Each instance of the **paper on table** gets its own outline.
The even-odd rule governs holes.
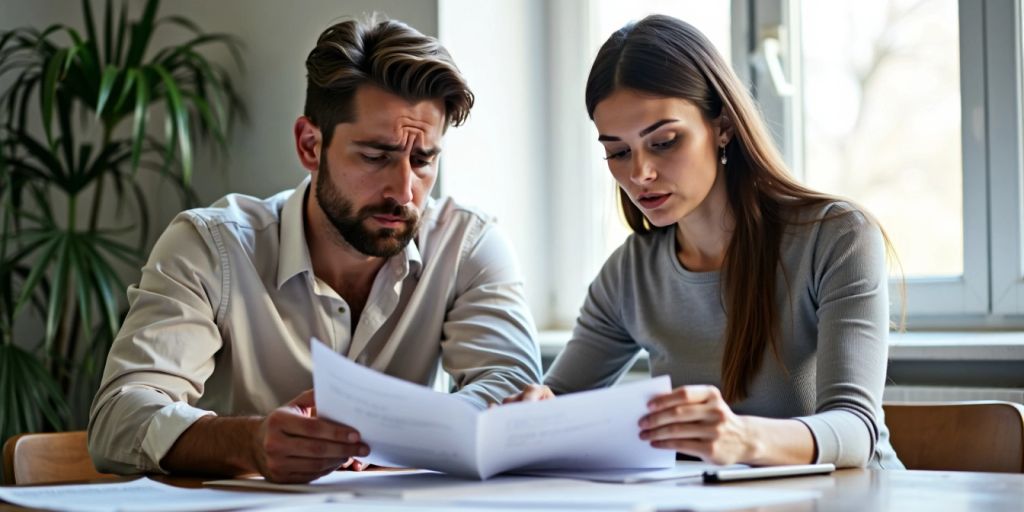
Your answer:
[[[762,507],[784,503],[807,501],[818,498],[821,494],[811,491],[739,488],[734,486],[726,487],[682,486],[652,483],[631,485],[580,482],[583,486],[539,489],[531,492],[511,493],[494,493],[456,498],[454,504],[499,507],[517,507],[522,508],[570,506],[578,508],[626,506],[633,507],[649,507],[657,509],[680,509],[704,511]]]
[[[137,512],[184,512],[233,509],[295,502],[295,495],[285,495],[269,493],[236,492],[208,489],[191,489],[175,487],[144,478],[129,482],[21,487],[0,487],[0,500],[24,507],[73,512],[112,512],[126,510]],[[331,499],[348,498],[352,495],[304,495],[303,501],[318,503]]]
[[[336,472],[306,484],[278,484],[266,481],[261,478],[211,481],[204,484],[222,487],[244,487],[280,491],[315,493],[349,493],[361,497],[430,501],[449,501],[459,497],[468,497],[478,495],[532,492],[537,489],[552,488],[564,489],[579,485],[585,485],[589,482],[550,478],[521,476],[498,476],[484,482],[465,479],[432,471],[380,471],[346,472]]]
[[[458,397],[433,391],[361,366],[335,353],[314,338],[312,345],[317,415],[355,427],[372,450],[367,462],[383,465],[432,469],[471,478],[484,479],[501,472],[519,468],[598,469],[635,468],[668,468],[674,464],[674,451],[655,449],[639,438],[638,420],[646,413],[646,402],[655,395],[671,391],[668,376],[604,389],[570,394],[548,401],[511,404],[481,412]]]
[[[342,471],[336,471],[305,484],[289,484],[270,482],[262,477],[239,478],[208,481],[203,482],[204,485],[218,487],[236,487],[283,492],[312,493],[353,493],[368,480],[384,477],[392,477],[401,476],[405,478],[409,475],[430,474],[441,474],[431,470],[367,471]]]
[[[642,469],[617,469],[585,471],[581,470],[531,470],[517,471],[516,474],[585,480],[597,482],[616,483],[623,483],[627,484],[675,480],[690,478],[701,478],[704,472],[725,469],[733,469],[750,468],[744,464],[737,464],[725,466],[695,461],[677,461],[675,466],[670,468],[650,470]]]
[[[426,503],[420,502],[412,503],[403,501],[387,500],[354,500],[349,502],[334,503],[306,506],[285,507],[268,509],[260,509],[266,512],[413,512],[452,512],[465,511],[480,512],[480,505],[459,505],[448,503]],[[642,506],[616,506],[587,507],[587,510],[606,512],[655,512],[654,507]],[[559,507],[529,507],[525,512],[566,512],[566,506]],[[524,510],[520,509],[500,508],[494,512],[513,512]]]

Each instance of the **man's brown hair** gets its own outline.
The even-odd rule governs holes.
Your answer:
[[[446,49],[434,38],[426,36],[405,24],[394,20],[378,21],[377,15],[364,20],[348,20],[335,24],[324,31],[306,60],[307,76],[307,89],[304,113],[322,132],[324,148],[328,146],[336,124],[354,121],[353,97],[361,85],[373,85],[412,102],[441,99],[445,109],[445,127],[461,125],[467,118],[474,102],[474,96]]]

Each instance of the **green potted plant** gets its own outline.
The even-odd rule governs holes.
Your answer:
[[[209,50],[226,52],[240,69],[240,43],[230,35],[204,32],[191,20],[178,16],[158,17],[158,0],[148,0],[138,18],[130,21],[127,0],[117,9],[107,0],[98,31],[90,1],[83,0],[84,33],[62,24],[0,32],[0,82],[9,84],[0,94],[0,323],[0,442],[13,434],[46,429],[81,428],[110,344],[122,318],[125,286],[117,269],[139,269],[148,249],[148,226],[153,206],[139,180],[150,173],[180,195],[183,208],[197,204],[191,184],[194,148],[208,140],[224,155],[228,132],[236,117],[244,113],[228,69],[210,57]],[[169,25],[186,36],[177,44],[153,48],[153,35]],[[15,344],[15,327],[25,321],[41,326],[31,338]]]

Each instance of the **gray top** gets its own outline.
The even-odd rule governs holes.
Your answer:
[[[889,443],[881,403],[887,365],[889,312],[885,251],[880,229],[846,203],[835,203],[803,215],[802,220],[813,220],[788,227],[782,238],[780,257],[785,272],[779,272],[776,289],[780,327],[779,350],[786,369],[782,369],[769,348],[744,400],[730,406],[738,414],[797,419],[809,426],[817,447],[817,462],[830,462],[842,467],[903,468]],[[556,394],[612,385],[627,369],[641,348],[649,352],[652,375],[670,375],[674,386],[693,384],[719,385],[726,319],[719,272],[690,272],[677,260],[673,228],[644,235],[633,234],[609,258],[591,286],[569,343],[555,362],[545,380]]]

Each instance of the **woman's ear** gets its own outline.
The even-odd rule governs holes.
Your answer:
[[[312,172],[318,171],[322,145],[322,134],[319,128],[316,127],[310,119],[304,116],[300,116],[296,121],[293,129],[297,154],[303,167]]]
[[[719,147],[722,147],[728,144],[732,139],[735,133],[734,124],[731,118],[727,113],[723,112],[715,121],[717,138],[716,142]]]

